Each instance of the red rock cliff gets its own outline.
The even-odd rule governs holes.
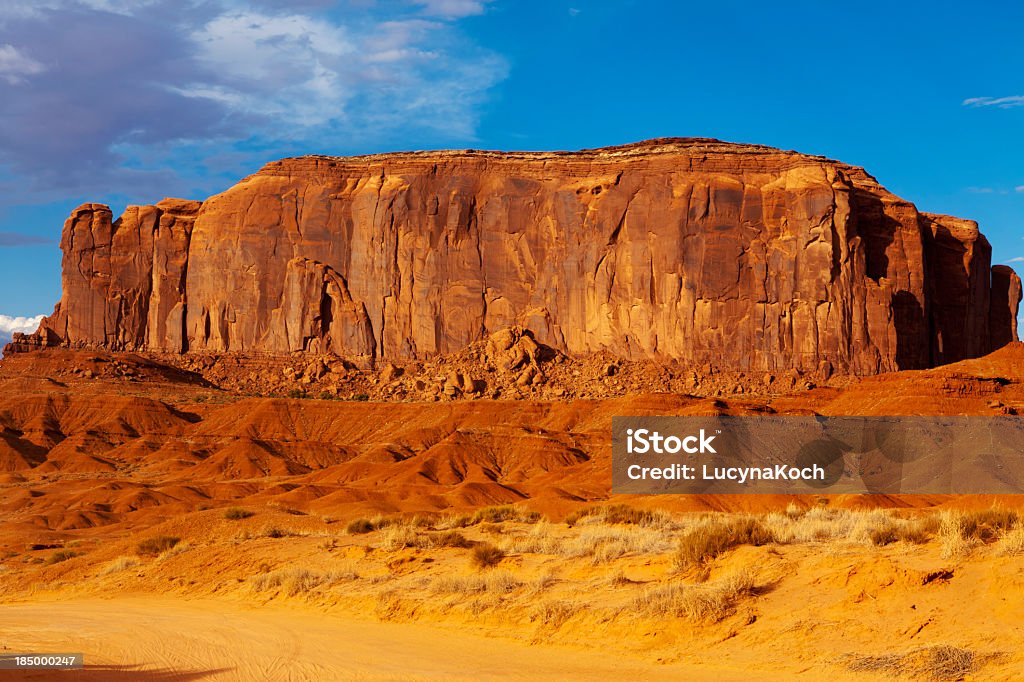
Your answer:
[[[605,350],[629,358],[646,357],[743,370],[822,369],[862,374],[929,366],[981,355],[1013,339],[1021,282],[1012,271],[991,273],[989,246],[972,221],[923,213],[889,192],[861,169],[816,156],[702,139],[671,139],[574,153],[420,152],[344,158],[306,157],[277,161],[204,203],[167,200],[151,207],[132,207],[114,224],[105,205],[80,206],[64,225],[63,299],[40,329],[44,342],[174,351],[325,352],[368,358],[417,358],[456,351],[496,330],[518,324],[532,330],[539,341],[576,355]]]

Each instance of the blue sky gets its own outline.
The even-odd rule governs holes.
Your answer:
[[[13,317],[49,313],[60,294],[59,229],[70,210],[85,200],[111,204],[117,213],[128,203],[153,203],[168,195],[204,199],[275,158],[305,153],[343,154],[425,148],[570,149],[618,144],[658,136],[704,136],[794,149],[864,166],[891,190],[926,210],[976,219],[994,246],[994,262],[1024,261],[1024,41],[1024,7],[1016,3],[891,2],[881,3],[614,2],[545,0],[41,0],[29,3],[0,0],[0,333]]]

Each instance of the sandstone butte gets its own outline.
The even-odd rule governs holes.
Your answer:
[[[820,157],[752,145],[683,137],[577,152],[502,153],[470,150],[399,153],[352,157],[307,156],[272,162],[223,193],[201,202],[169,198],[151,206],[130,206],[116,222],[105,205],[87,204],[75,209],[63,227],[63,297],[35,335],[18,337],[9,350],[58,345],[135,351],[334,354],[367,362],[431,358],[452,353],[507,327],[526,327],[539,342],[574,356],[605,351],[627,359],[671,361],[736,371],[800,370],[866,374],[930,367],[983,355],[1014,340],[1021,281],[1008,266],[991,266],[991,248],[974,221],[923,212],[885,189],[863,169]]]

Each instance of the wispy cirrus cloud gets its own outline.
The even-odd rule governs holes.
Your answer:
[[[45,0],[30,4],[0,1],[0,157],[0,200],[10,203],[118,193],[146,202],[171,194],[199,195],[217,188],[268,159],[298,153],[350,153],[388,146],[449,145],[474,139],[481,110],[491,88],[507,75],[506,60],[463,36],[458,20],[485,12],[490,0],[349,0],[345,2],[260,0]]]
[[[974,97],[963,100],[961,105],[971,107],[988,107],[992,106],[1000,108],[1011,108],[1024,106],[1024,95],[1012,95],[1014,96],[992,97]]]

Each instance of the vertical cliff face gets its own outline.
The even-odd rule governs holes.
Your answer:
[[[306,157],[275,162],[204,203],[167,200],[152,207],[133,207],[115,224],[105,206],[87,205],[75,211],[64,227],[64,296],[40,332],[52,342],[169,351],[326,352],[366,358],[418,358],[453,352],[513,324],[531,329],[539,341],[575,355],[605,350],[627,358],[652,358],[741,370],[826,370],[862,374],[928,366],[980,355],[1012,339],[1021,286],[1012,271],[990,270],[990,249],[973,222],[925,213],[888,192],[863,170],[825,159],[763,147],[686,138],[572,153],[429,152],[346,158]]]
[[[130,206],[122,217],[113,223],[110,208],[97,204],[85,204],[74,211],[65,223],[61,243],[64,254],[62,265],[63,295],[52,316],[44,320],[41,331],[50,344],[57,340],[72,345],[97,345],[117,349],[149,349],[182,352],[188,347],[184,333],[185,285],[191,233],[201,202],[167,199],[154,206]]]

